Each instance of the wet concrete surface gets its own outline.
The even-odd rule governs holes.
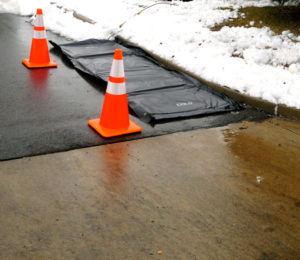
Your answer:
[[[300,123],[276,119],[270,119],[260,123],[246,121],[224,127],[186,132],[53,154],[0,162],[0,259],[259,259],[300,259],[300,224],[299,220],[300,206],[299,172],[300,158]]]
[[[33,31],[33,26],[25,21],[30,18],[7,14],[0,14],[0,55],[2,63],[0,67],[0,161],[28,156],[51,153],[85,147],[155,136],[182,131],[226,125],[230,123],[246,120],[261,120],[269,117],[265,113],[248,107],[242,111],[231,113],[226,113],[182,120],[160,122],[159,124],[152,125],[144,123],[132,114],[131,119],[138,123],[143,129],[142,133],[107,139],[102,138],[89,127],[86,121],[100,116],[105,90],[105,86],[102,82],[78,73],[60,54],[52,49],[50,53],[52,59],[58,63],[58,67],[53,69],[42,69],[30,70],[21,64],[21,60],[29,57],[30,48]],[[47,31],[48,39],[62,44],[67,40]]]

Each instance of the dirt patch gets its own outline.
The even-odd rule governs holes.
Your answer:
[[[265,26],[269,27],[275,34],[280,34],[284,31],[289,30],[295,35],[300,36],[300,6],[278,6],[272,7],[248,7],[240,9],[238,18],[234,19],[228,20],[211,28],[212,31],[219,31],[222,27],[226,26],[233,27],[238,27],[242,26],[247,27],[254,27],[261,28]]]

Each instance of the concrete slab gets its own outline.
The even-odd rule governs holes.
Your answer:
[[[271,119],[261,123],[245,122],[224,127],[175,134],[54,154],[0,162],[0,259],[273,259],[300,259],[300,224],[299,220],[300,206],[299,174],[300,156],[300,123],[275,119]]]
[[[269,115],[251,108],[246,109],[237,113],[227,113],[175,121],[165,121],[155,125],[146,124],[139,120],[135,115],[131,115],[131,119],[140,125],[143,129],[142,133],[107,139],[101,137],[87,125],[89,119],[99,118],[105,91],[105,86],[103,82],[81,74],[74,70],[66,60],[62,58],[58,52],[51,50],[51,58],[58,63],[58,68],[30,70],[21,64],[21,60],[29,57],[31,41],[33,34],[33,28],[31,24],[25,22],[27,18],[9,14],[0,14],[0,57],[3,62],[0,68],[0,112],[0,161],[28,156],[51,153],[96,145],[123,141],[189,130],[223,125],[244,120],[261,120]],[[57,42],[64,42],[67,40],[47,31],[48,39]]]

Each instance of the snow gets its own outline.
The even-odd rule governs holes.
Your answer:
[[[240,7],[275,5],[271,0],[195,0],[191,2],[183,2],[179,1],[165,2],[150,0],[110,0],[97,2],[92,0],[0,0],[0,12],[7,12],[25,15],[32,15],[37,8],[43,8],[46,28],[70,39],[79,40],[95,38],[113,39],[117,34],[166,59],[167,59],[206,80],[229,87],[242,93],[267,100],[276,104],[283,104],[300,109],[300,38],[287,31],[279,35],[274,34],[269,28],[254,28],[255,22],[251,21],[248,27],[224,27],[219,31],[211,31],[212,27],[226,20],[236,18]],[[75,17],[76,13],[94,23],[85,22]],[[153,6],[143,11],[144,7]]]

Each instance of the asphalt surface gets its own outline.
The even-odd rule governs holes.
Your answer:
[[[181,120],[166,121],[153,125],[143,123],[134,114],[130,117],[144,129],[142,133],[106,139],[101,137],[88,127],[87,120],[99,117],[105,92],[105,84],[100,81],[78,72],[71,65],[58,51],[50,49],[50,57],[58,63],[58,68],[30,70],[21,64],[21,60],[29,57],[30,48],[33,31],[32,25],[26,21],[29,17],[21,17],[10,14],[0,14],[0,55],[1,59],[0,76],[1,80],[0,87],[0,160],[5,160],[23,157],[57,152],[103,144],[118,142],[196,129],[221,126],[236,122],[247,121],[258,121],[269,117],[266,113],[248,107],[241,111],[192,118]],[[46,32],[48,39],[60,43],[66,42],[67,40],[50,32]]]

